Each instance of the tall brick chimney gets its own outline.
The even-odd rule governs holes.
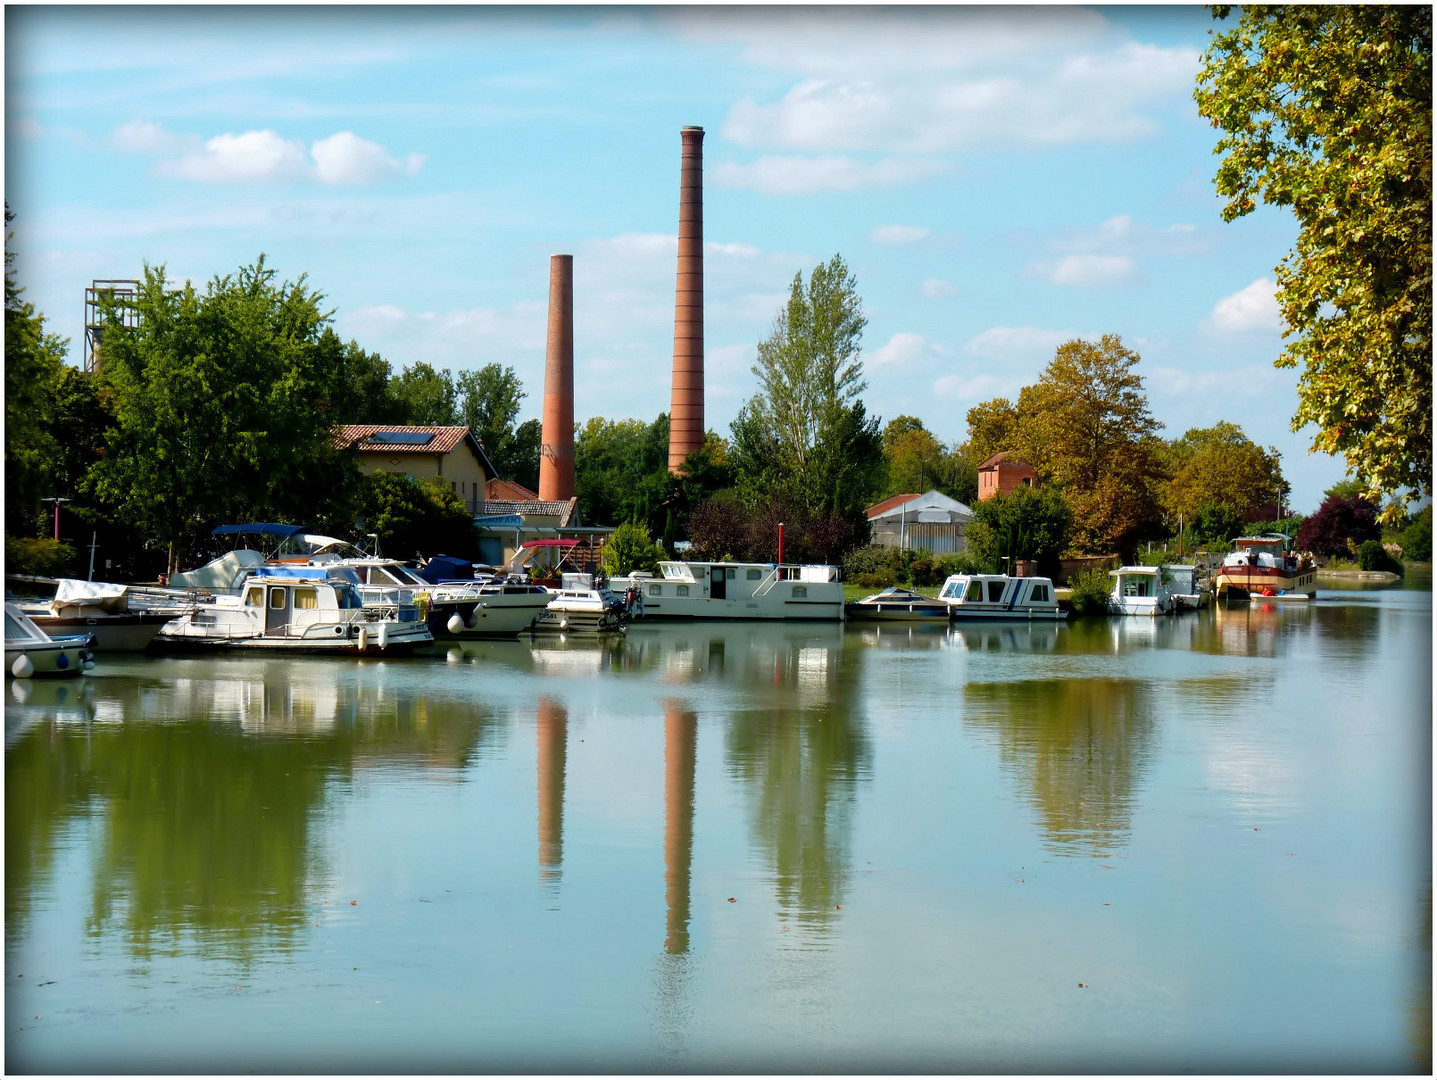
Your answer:
[[[539,488],[540,499],[547,501],[563,501],[574,497],[575,475],[574,448],[573,351],[573,256],[565,254],[551,255],[551,265]]]
[[[688,454],[702,447],[705,435],[704,408],[702,149],[703,131],[702,127],[689,126],[681,130],[682,146],[673,371],[668,469],[675,472]]]

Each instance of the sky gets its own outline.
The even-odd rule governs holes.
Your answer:
[[[5,6],[5,183],[17,277],[51,329],[69,338],[71,363],[83,361],[84,290],[96,279],[139,278],[146,263],[199,287],[257,260],[324,293],[337,333],[386,358],[395,372],[420,361],[458,373],[492,363],[513,367],[527,389],[521,420],[541,414],[550,255],[574,256],[575,417],[652,420],[670,407],[681,128],[704,127],[706,426],[722,434],[758,384],[751,367],[795,276],[840,253],[854,273],[867,320],[863,348],[869,414],[917,416],[942,441],[963,441],[970,407],[1035,382],[1062,342],[1114,333],[1143,358],[1136,368],[1165,438],[1226,420],[1280,453],[1294,511],[1310,514],[1346,472],[1342,459],[1310,452],[1314,428],[1292,432],[1298,372],[1273,367],[1283,345],[1272,272],[1297,237],[1291,213],[1272,207],[1224,224],[1214,186],[1216,131],[1197,112],[1192,89],[1214,22],[1199,6],[1029,7],[97,7]]]

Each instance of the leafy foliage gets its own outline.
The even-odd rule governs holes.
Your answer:
[[[443,554],[472,559],[478,556],[478,543],[472,517],[461,498],[437,477],[421,480],[377,471],[363,478],[360,488],[358,502],[365,532],[378,534],[381,552],[392,557],[405,558]]]
[[[876,419],[869,418],[859,396],[866,387],[859,351],[865,321],[854,278],[840,255],[813,269],[806,286],[801,273],[794,276],[787,305],[779,314],[769,337],[758,345],[758,359],[752,370],[759,380],[759,391],[746,403],[733,423],[731,452],[741,487],[755,505],[778,494],[810,516],[829,510],[852,517],[866,506],[883,482],[884,462]]]
[[[657,573],[659,560],[665,556],[650,534],[646,525],[633,521],[620,524],[608,538],[600,554],[605,571],[612,576],[626,575],[636,571]]]
[[[1169,443],[1164,454],[1165,468],[1169,475],[1164,500],[1170,514],[1193,520],[1204,506],[1226,508],[1241,521],[1249,514],[1268,504],[1285,498],[1290,488],[1281,474],[1280,455],[1275,447],[1262,448],[1249,439],[1238,425],[1221,420],[1211,428],[1189,430],[1179,439]]]
[[[883,430],[882,445],[887,464],[887,481],[882,490],[882,497],[911,492],[922,493],[933,488],[967,505],[975,502],[977,494],[977,469],[973,460],[956,448],[948,449],[915,417],[905,415],[894,418]]]
[[[1409,561],[1424,562],[1431,562],[1433,509],[1431,503],[1416,515],[1399,535],[1398,541],[1403,550],[1403,557]]]
[[[491,363],[477,370],[461,373],[456,382],[456,395],[459,402],[459,421],[469,427],[483,445],[499,476],[537,491],[542,424],[536,419],[516,424],[521,404],[526,394],[513,368]]]
[[[969,409],[966,415],[969,439],[965,446],[968,457],[979,465],[997,453],[1014,449],[1018,443],[1018,410],[1007,398],[996,398],[978,404]]]
[[[1376,507],[1362,496],[1345,497],[1335,495],[1327,498],[1316,512],[1305,519],[1297,537],[1297,543],[1300,548],[1327,557],[1347,557],[1357,546],[1368,540],[1380,540],[1380,528],[1377,523]]]
[[[1397,573],[1400,577],[1404,572],[1403,564],[1392,556],[1386,549],[1380,540],[1372,539],[1363,542],[1358,551],[1358,561],[1360,569],[1364,571],[1375,571]]]
[[[666,413],[648,424],[636,419],[610,421],[600,417],[591,418],[579,428],[575,442],[575,491],[587,521],[596,524],[611,524],[636,519],[651,525],[651,515],[660,514],[668,484],[668,461],[669,419]]]
[[[167,288],[164,268],[147,266],[133,305],[140,319],[137,327],[124,326],[113,303],[107,309],[101,385],[114,402],[116,426],[107,436],[104,455],[91,470],[88,483],[93,493],[175,551],[196,546],[216,523],[250,520],[302,520],[320,527],[343,518],[357,474],[331,446],[330,400],[337,370],[336,337],[322,334],[329,316],[318,307],[323,297],[300,281],[278,283],[262,257],[233,276],[212,279],[203,295],[188,283],[179,291]]]
[[[1409,500],[1432,490],[1432,13],[1426,5],[1244,6],[1236,24],[1213,35],[1194,93],[1201,113],[1222,133],[1215,152],[1224,156],[1216,175],[1217,192],[1227,198],[1222,217],[1229,222],[1253,211],[1259,201],[1292,208],[1300,229],[1295,248],[1276,269],[1277,297],[1291,340],[1276,364],[1302,367],[1294,430],[1315,423],[1314,449],[1343,454],[1374,505],[1390,492]],[[1225,4],[1212,9],[1219,20],[1231,14]]]
[[[1049,485],[1032,488],[1021,487],[1006,495],[1000,494],[976,504],[974,511],[976,520],[967,530],[969,549],[975,559],[994,571],[1014,572],[1016,560],[1034,560],[1045,575],[1056,576],[1057,562],[1067,546],[1074,517],[1062,493]]]
[[[1217,544],[1225,547],[1235,537],[1241,535],[1244,523],[1242,516],[1230,506],[1221,502],[1208,501],[1201,504],[1191,519],[1192,531],[1199,542],[1205,544]]]
[[[71,576],[75,572],[76,560],[76,550],[67,543],[48,537],[23,537],[10,535],[7,531],[5,539],[5,565],[7,573],[50,577]]]
[[[1107,570],[1100,566],[1092,566],[1079,572],[1070,579],[1069,584],[1071,591],[1070,600],[1074,613],[1081,616],[1106,614],[1108,601],[1112,591],[1112,579]]]
[[[696,558],[765,562],[777,561],[779,523],[784,525],[783,563],[837,563],[845,551],[867,539],[866,531],[861,532],[850,519],[830,511],[810,512],[783,497],[778,497],[757,508],[750,507],[734,492],[722,492],[696,506],[690,521],[691,554]]]

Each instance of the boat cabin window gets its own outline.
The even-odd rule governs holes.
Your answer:
[[[294,608],[299,609],[318,609],[318,601],[317,590],[311,587],[296,587],[294,591]]]
[[[1004,581],[989,581],[987,584],[988,601],[994,603],[1001,601],[1006,584]]]
[[[969,584],[966,595],[964,599],[969,602],[982,602],[983,598],[983,589],[981,581],[974,581]]]
[[[752,581],[759,580],[762,575],[762,570],[755,568],[749,568],[746,573],[747,580]]]
[[[689,587],[686,585],[677,585],[677,596],[689,596]]]
[[[255,586],[246,590],[244,601],[244,605],[248,607],[259,607],[263,605],[262,594],[263,591],[261,587]]]
[[[792,589],[792,596],[797,599],[807,598],[807,589],[805,585],[795,585]]]
[[[1149,581],[1147,577],[1130,578],[1124,580],[1123,595],[1133,597],[1147,597],[1149,593]]]
[[[1031,601],[1040,602],[1045,602],[1049,601],[1048,588],[1047,584],[1036,584],[1032,586],[1029,598]]]
[[[727,580],[736,580],[736,568],[727,568],[724,572]]]
[[[276,609],[283,609],[287,604],[287,589],[283,587],[279,587],[270,589],[269,600],[269,607]]]
[[[663,586],[659,584],[650,584],[649,587],[648,592],[650,596],[662,596]]]

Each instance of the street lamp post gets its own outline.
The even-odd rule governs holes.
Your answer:
[[[59,497],[45,497],[41,501],[54,503],[54,539],[58,541],[60,537],[59,527],[60,515],[60,508],[61,504],[71,501],[69,498]]]

